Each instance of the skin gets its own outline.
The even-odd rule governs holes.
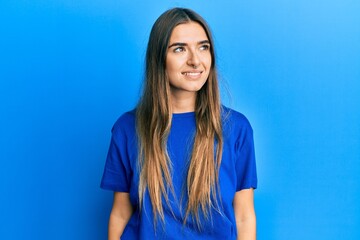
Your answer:
[[[171,104],[174,113],[191,112],[195,110],[195,102],[197,93],[203,86],[206,82],[209,74],[212,62],[210,51],[210,44],[207,36],[204,30],[200,24],[193,22],[182,24],[175,27],[170,38],[169,46],[166,58],[166,73],[169,79],[171,90]],[[253,199],[253,189],[245,189],[235,193],[233,204],[236,221],[236,225],[238,234],[237,240],[256,240],[256,220]],[[108,237],[109,240],[118,240],[122,234],[124,229],[132,214],[133,210],[128,193],[115,192],[113,205],[109,220]]]
[[[210,71],[212,61],[211,57],[209,40],[204,30],[200,24],[193,22],[182,24],[175,27],[170,38],[169,46],[166,58],[166,72],[169,79],[171,90],[171,102],[174,113],[190,112],[195,110],[195,102],[197,93],[203,86],[206,82]]]
[[[122,235],[123,231],[131,216],[133,212],[133,208],[130,201],[129,193],[121,192],[114,192],[114,196],[113,205],[110,216],[109,220],[108,229],[108,240],[119,240],[121,235]]]
[[[236,192],[233,202],[233,204],[235,215],[237,231],[238,235],[237,236],[237,240],[256,240],[256,217],[254,207],[254,193],[253,189],[245,189],[240,191]]]

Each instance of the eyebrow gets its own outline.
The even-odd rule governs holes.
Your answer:
[[[176,46],[186,46],[189,44],[180,42],[176,42],[174,43],[168,46],[170,47],[167,48],[170,48]],[[201,41],[200,41],[196,44],[200,45],[205,44],[210,44],[210,41],[208,40],[203,40]]]

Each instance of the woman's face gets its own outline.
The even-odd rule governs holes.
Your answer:
[[[181,24],[175,27],[171,35],[166,58],[166,72],[170,82],[171,90],[173,96],[179,96],[185,94],[196,95],[196,92],[200,90],[206,82],[208,77],[212,62],[210,47],[210,43],[206,34],[202,26],[195,22],[188,22],[190,23]]]

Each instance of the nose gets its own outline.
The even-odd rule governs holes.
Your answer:
[[[196,69],[200,64],[200,59],[197,52],[195,50],[191,50],[190,52],[189,50],[189,54],[187,62],[188,65]]]

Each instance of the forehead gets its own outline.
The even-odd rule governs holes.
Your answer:
[[[190,23],[185,23],[178,25],[174,28],[170,38],[170,43],[177,42],[189,43],[194,42],[199,42],[205,40],[209,40],[206,33],[204,29],[199,23],[195,22],[188,22]]]

